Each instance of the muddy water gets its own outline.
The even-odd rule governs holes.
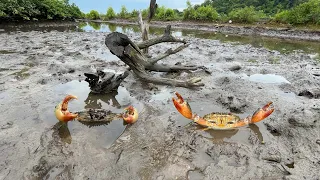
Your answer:
[[[98,67],[107,72],[122,73],[127,67],[107,50],[104,44],[104,37],[109,32],[115,31],[126,32],[135,42],[140,40],[137,26],[117,26],[113,24],[94,24],[74,24],[64,29],[52,26],[30,27],[21,26],[0,31],[0,112],[3,116],[0,120],[0,179],[188,179],[317,179],[320,168],[319,100],[317,93],[320,86],[318,55],[319,51],[318,44],[252,37],[244,37],[195,31],[175,30],[174,35],[185,38],[190,42],[190,46],[160,63],[176,64],[174,63],[204,65],[213,73],[209,75],[201,70],[176,73],[153,73],[154,77],[173,78],[183,80],[193,77],[201,77],[206,86],[195,89],[146,84],[131,74],[123,82],[116,93],[104,95],[95,95],[90,92],[88,85],[84,80],[83,72],[94,72]],[[244,118],[270,101],[274,102],[275,112],[264,120],[253,125],[232,130],[224,131],[210,130],[204,131],[177,112],[172,104],[171,98],[177,90],[190,104],[192,111],[202,116],[212,112],[231,112]],[[86,108],[98,108],[109,109],[119,114],[125,106],[134,105],[139,110],[139,120],[132,126],[124,126],[121,120],[116,120],[106,126],[88,127],[76,121],[70,122],[67,127],[57,123],[53,113],[54,107],[68,94],[76,95],[79,99],[69,103],[70,111],[80,111]],[[164,53],[173,44],[163,44],[150,49],[152,54]],[[299,95],[301,91],[309,90],[314,96]],[[152,34],[162,34],[163,29],[152,29]]]

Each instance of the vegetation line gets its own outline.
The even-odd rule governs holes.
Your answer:
[[[154,20],[163,21],[188,21],[224,23],[240,23],[244,24],[261,23],[266,23],[278,25],[281,24],[300,25],[320,25],[320,0],[248,0],[244,1],[234,0],[207,0],[203,3],[199,5],[192,5],[189,0],[187,2],[187,8],[182,11],[161,6],[157,8]],[[75,3],[70,4],[68,0],[0,0],[0,20],[14,21],[19,20],[47,20],[82,19],[101,20],[126,19],[137,19],[139,10],[132,10],[130,13],[124,5],[118,14],[111,7],[107,8],[106,14],[99,14],[97,10],[92,10],[87,14],[83,13]],[[148,13],[148,9],[142,9],[143,18],[147,18]]]

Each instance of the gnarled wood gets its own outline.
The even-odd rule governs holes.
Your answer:
[[[83,74],[86,76],[85,82],[86,80],[88,83],[92,93],[96,93],[101,94],[109,93],[113,91],[117,91],[118,88],[122,81],[129,75],[129,71],[125,71],[124,73],[116,75],[117,74],[111,73],[106,73],[100,70],[98,70],[96,74],[86,73]]]
[[[151,71],[172,72],[182,70],[195,70],[199,67],[175,66],[169,66],[158,64],[157,61],[177,52],[187,47],[187,45],[181,46],[174,50],[170,50],[165,53],[165,55],[161,55],[155,58],[151,59],[148,58],[141,53],[141,51],[136,49],[138,46],[134,43],[125,35],[121,33],[117,32],[112,33],[108,34],[105,40],[106,45],[112,53],[122,60],[126,64],[127,64],[134,73],[141,79],[147,82],[150,82],[158,84],[163,84],[175,86],[188,87],[203,86],[204,84],[199,82],[202,80],[199,78],[195,78],[185,81],[171,79],[165,78],[154,78],[146,71],[151,70]],[[166,30],[164,37],[170,37],[166,39],[165,38],[165,42],[177,42],[177,39],[171,36],[170,31],[170,25]],[[161,43],[159,39],[155,41],[153,39],[148,41],[153,42]],[[149,43],[147,45],[149,46],[153,43]],[[185,43],[185,41],[182,42]]]

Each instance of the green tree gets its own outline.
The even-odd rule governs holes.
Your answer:
[[[130,17],[134,18],[138,17],[139,11],[135,9],[132,9],[134,10],[130,13]]]
[[[174,10],[169,8],[166,8],[163,6],[159,7],[158,7],[156,11],[155,18],[159,20],[166,20],[168,21],[177,19],[177,16]]]
[[[123,5],[122,4],[121,10],[118,16],[121,18],[128,18],[129,16],[129,14],[125,6]]]
[[[194,19],[195,15],[195,10],[190,1],[191,0],[188,0],[187,3],[187,7],[188,8],[184,9],[183,14],[183,19],[188,20],[190,20]]]
[[[91,10],[86,16],[88,19],[97,20],[95,19],[100,19],[100,17],[99,12],[95,10]]]
[[[219,16],[217,12],[213,7],[209,6],[201,6],[197,8],[194,15],[194,19],[199,20],[209,21],[218,20],[218,16]]]
[[[84,14],[80,10],[75,4],[69,4],[69,0],[0,0],[0,18],[14,19],[19,20],[44,19],[62,19],[79,18],[83,18]]]
[[[113,19],[117,16],[116,15],[112,7],[109,7],[107,10],[106,19],[111,20],[109,19]]]
[[[252,6],[249,7],[239,8],[231,11],[229,14],[229,18],[235,22],[246,23],[252,23],[258,21],[260,18],[266,16],[261,12],[256,11],[254,7]]]

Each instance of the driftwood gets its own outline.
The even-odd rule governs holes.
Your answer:
[[[83,73],[86,77],[85,81],[87,81],[91,90],[92,93],[102,94],[109,93],[113,91],[117,91],[118,88],[121,82],[129,75],[129,71],[125,71],[124,73],[117,75],[113,73],[107,72],[109,73],[104,72],[98,69],[96,74],[87,73]]]
[[[130,67],[130,68],[138,77],[144,81],[159,84],[163,84],[175,86],[186,87],[188,88],[198,86],[203,86],[204,84],[200,82],[202,78],[193,78],[186,81],[177,80],[165,78],[156,78],[151,76],[147,71],[168,72],[174,72],[184,70],[196,70],[204,67],[188,66],[178,66],[180,65],[168,66],[157,63],[161,60],[170,55],[178,52],[189,46],[188,45],[187,42],[183,40],[175,38],[171,34],[171,25],[167,26],[167,27],[163,36],[136,44],[130,40],[127,36],[123,34],[118,32],[114,32],[107,35],[105,41],[106,46],[108,47],[111,53],[115,55]],[[154,58],[147,58],[141,51],[141,49],[144,49],[156,44],[162,43],[163,42],[176,42],[184,44],[173,50],[170,49]]]
[[[143,41],[147,41],[149,38],[149,25],[152,19],[155,14],[157,7],[156,0],[150,0],[150,4],[149,9],[148,19],[147,21],[143,21],[142,14],[141,10],[139,13],[138,19],[138,23],[139,23],[142,34],[142,39]],[[146,54],[148,54],[148,49],[147,47],[143,49],[143,52]]]

